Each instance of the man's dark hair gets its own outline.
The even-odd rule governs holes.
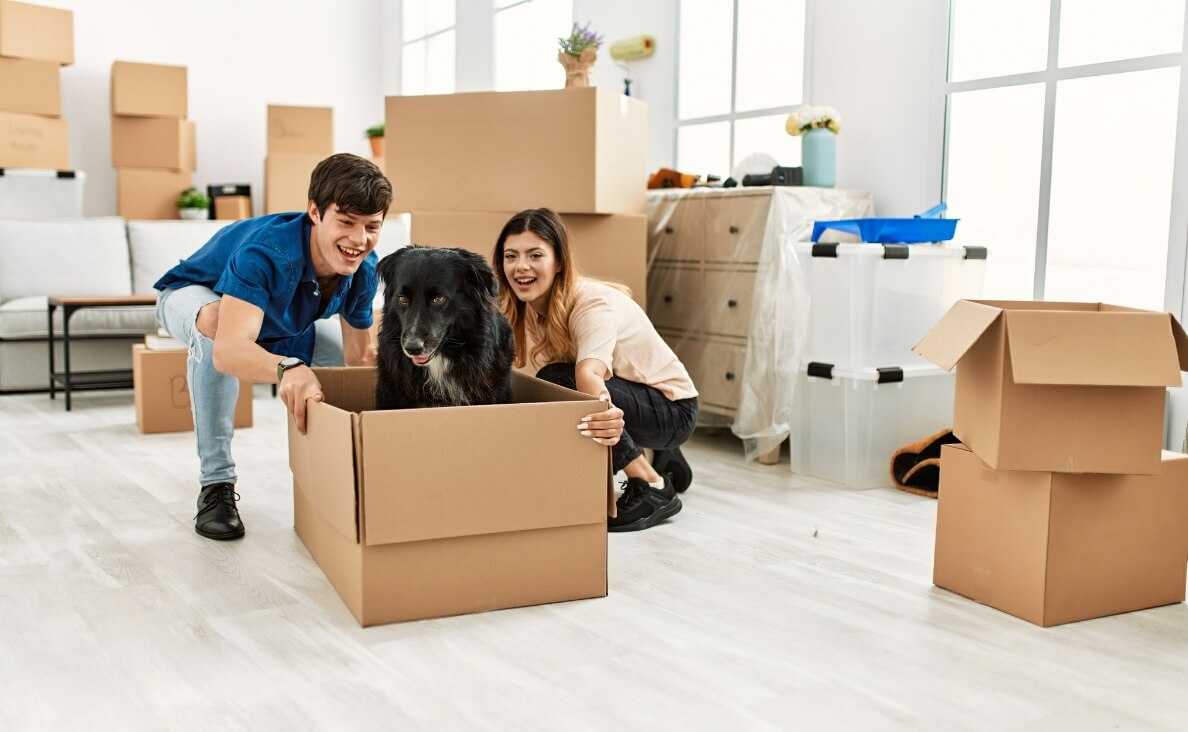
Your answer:
[[[338,153],[324,159],[316,166],[311,175],[308,196],[316,205],[320,217],[325,217],[330,205],[336,204],[339,211],[346,214],[367,216],[379,213],[386,215],[392,201],[392,190],[390,182],[375,164],[364,158],[350,153]]]

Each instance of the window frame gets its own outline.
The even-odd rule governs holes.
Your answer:
[[[725,121],[729,123],[728,158],[732,169],[738,162],[735,158],[736,143],[735,139],[736,121],[746,119],[791,113],[807,102],[803,101],[812,98],[811,81],[812,76],[813,40],[812,27],[816,0],[805,0],[805,16],[804,20],[802,98],[791,104],[743,112],[736,112],[737,98],[738,38],[739,0],[732,0],[731,68],[730,113],[684,119],[680,119],[680,64],[682,39],[679,32],[682,14],[684,10],[684,0],[677,0],[675,11],[674,36],[675,40],[671,159],[674,165],[679,167],[678,156],[680,129],[686,127]]]
[[[1178,67],[1180,72],[1167,250],[1165,270],[1164,309],[1182,319],[1188,309],[1186,281],[1188,277],[1188,120],[1188,31],[1188,17],[1185,21],[1182,45],[1179,52],[1059,68],[1060,13],[1062,0],[1050,0],[1048,39],[1045,68],[1037,71],[956,82],[950,81],[953,57],[953,24],[954,0],[949,0],[946,16],[946,63],[943,87],[945,116],[944,121],[941,192],[943,201],[948,199],[951,96],[957,93],[1040,83],[1044,85],[1044,111],[1041,144],[1039,193],[1032,298],[1044,301],[1046,283],[1057,87],[1061,81],[1123,73]]]

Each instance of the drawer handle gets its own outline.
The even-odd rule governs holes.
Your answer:
[[[727,304],[729,308],[733,308],[737,307],[737,301],[733,299],[728,299]]]
[[[725,372],[725,377],[727,381],[733,381],[735,377],[734,373],[730,371]]]
[[[671,226],[665,226],[664,231],[664,233],[669,234],[673,234],[675,229]]]
[[[732,234],[737,234],[739,233],[739,229],[736,225],[731,225],[729,228],[729,233]]]
[[[665,303],[672,303],[673,301],[673,296],[669,295],[665,295],[663,299]]]

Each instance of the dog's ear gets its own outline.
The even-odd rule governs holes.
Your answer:
[[[401,248],[385,256],[377,263],[376,270],[377,274],[387,287],[391,286],[394,277],[397,270],[399,258],[414,247],[410,245]]]
[[[460,248],[452,249],[462,257],[468,282],[480,292],[493,298],[499,296],[499,283],[488,262],[479,254]]]

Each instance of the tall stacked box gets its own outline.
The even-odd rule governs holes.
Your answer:
[[[1188,558],[1188,463],[1182,455],[1162,452],[1166,387],[1181,384],[1181,371],[1188,369],[1188,337],[1172,315],[1104,304],[965,300],[957,302],[913,350],[948,370],[957,366],[953,431],[963,444],[942,448],[934,581],[938,586],[1045,626],[1183,601]]]
[[[306,210],[310,175],[319,162],[333,153],[333,110],[329,108],[269,105],[267,109],[267,154],[265,162],[264,190],[266,214]]]
[[[547,207],[561,213],[570,233],[577,267],[586,274],[627,285],[638,303],[646,303],[646,220],[645,216],[647,109],[643,102],[605,89],[592,87],[530,92],[488,92],[386,98],[386,169],[394,191],[393,210],[410,212],[413,244],[460,247],[490,257],[503,224],[519,210]]]
[[[44,169],[64,171],[70,168],[68,123],[61,116],[60,66],[73,64],[73,16],[72,11],[7,0],[0,0],[0,169]]]
[[[196,133],[194,123],[188,119],[187,67],[116,61],[112,65],[111,84],[112,135],[112,163],[117,171],[117,212],[126,219],[178,219],[177,197],[182,191],[191,186],[196,165]]]

